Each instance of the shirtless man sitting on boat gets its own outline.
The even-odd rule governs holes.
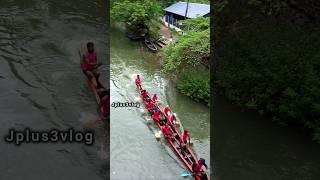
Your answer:
[[[88,42],[87,45],[87,52],[82,56],[82,60],[81,63],[82,69],[85,75],[88,77],[95,87],[96,89],[97,87],[97,80],[99,76],[99,75],[97,71],[98,66],[97,61],[97,57],[96,53],[94,49],[94,45],[92,42]]]

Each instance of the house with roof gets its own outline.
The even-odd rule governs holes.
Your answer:
[[[166,26],[171,27],[177,30],[177,31],[181,31],[180,26],[178,22],[179,20],[190,19],[200,17],[209,17],[210,15],[210,5],[206,4],[194,3],[182,2],[178,2],[164,9],[165,13],[164,18],[163,16],[162,20]]]

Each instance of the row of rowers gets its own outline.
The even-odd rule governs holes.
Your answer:
[[[136,86],[140,89],[140,92],[143,98],[143,100],[147,102],[147,109],[152,116],[152,118],[158,122],[162,131],[166,138],[174,138],[176,134],[172,132],[172,128],[171,128],[174,124],[178,124],[175,113],[172,113],[172,112],[168,105],[165,106],[162,111],[159,109],[157,96],[155,93],[150,100],[150,98],[149,93],[141,87],[141,80],[139,75],[136,76],[135,82]],[[180,147],[181,153],[186,159],[187,153],[186,155],[188,143],[189,145],[190,143],[190,138],[189,131],[186,128],[182,134],[182,138],[178,138],[180,139]],[[192,168],[194,172],[201,172],[201,169],[203,165],[207,168],[207,166],[204,159],[200,158],[198,162],[194,163]]]
[[[141,80],[139,75],[136,76],[135,82],[136,86],[142,91],[140,92],[144,99],[147,103],[147,109],[152,116],[153,119],[159,122],[160,125],[165,135],[168,134],[170,134],[170,130],[169,126],[173,125],[174,124],[178,124],[175,113],[172,113],[172,112],[168,105],[165,106],[162,111],[159,109],[157,96],[155,93],[150,100],[149,96],[150,98],[149,93],[141,88]],[[185,129],[183,134],[183,138],[186,142],[190,140],[189,134],[187,129]]]
[[[178,124],[175,113],[172,113],[172,112],[168,105],[164,107],[162,111],[157,107],[158,102],[156,94],[153,95],[151,99],[149,98],[148,93],[146,90],[141,90],[141,93],[143,97],[147,102],[147,109],[152,116],[152,118],[158,122],[162,131],[166,137],[171,138],[173,138],[175,134],[173,134],[170,127],[174,124]],[[182,138],[180,139],[183,150],[184,149],[186,148],[186,144],[190,144],[190,140],[189,131],[186,128],[182,134]]]

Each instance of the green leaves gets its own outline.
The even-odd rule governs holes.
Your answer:
[[[111,16],[113,20],[126,23],[130,23],[132,27],[133,26],[149,25],[147,24],[149,24],[151,20],[158,20],[162,12],[162,9],[158,2],[154,0],[132,1],[124,0],[126,1],[114,2],[112,5],[111,12],[112,16]]]
[[[202,31],[206,30],[210,28],[210,18],[198,17],[200,18],[189,19],[180,21],[182,24],[184,28],[182,29],[186,30],[191,31],[189,30],[194,31]]]
[[[209,72],[203,71],[196,71],[186,70],[188,71],[184,71],[178,81],[177,86],[178,89],[181,93],[186,95],[196,100],[197,101],[202,101],[208,103],[209,103],[210,99],[210,79]]]

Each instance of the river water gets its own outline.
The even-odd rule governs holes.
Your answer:
[[[141,42],[133,42],[126,38],[124,34],[124,29],[115,25],[111,30],[111,44],[110,48],[111,64],[110,74],[111,102],[136,102],[139,96],[134,83],[134,76],[139,73],[142,78],[142,83],[143,87],[153,94],[158,94],[158,99],[162,100],[162,106],[168,104],[180,119],[184,127],[190,129],[191,137],[194,142],[193,148],[198,157],[202,157],[206,159],[208,166],[210,161],[210,138],[209,134],[210,126],[209,122],[210,118],[209,108],[202,104],[196,103],[177,92],[173,84],[164,76],[160,72],[160,62],[155,55],[145,50],[143,59],[140,50],[142,45]],[[143,107],[139,108],[131,107],[129,108],[119,107],[117,108],[111,108],[111,114],[110,161],[111,167],[110,171],[112,179],[119,179],[123,180],[130,179],[185,179],[180,176],[185,170],[184,166],[173,152],[168,144],[162,140],[158,142],[153,135],[159,131],[152,121],[147,122],[146,115],[143,111]]]
[[[313,142],[305,131],[297,127],[283,127],[271,121],[271,118],[262,116],[255,112],[243,110],[229,103],[223,98],[219,96],[215,98],[214,121],[213,136],[214,134],[214,166],[217,180],[249,180],[318,180],[320,176],[320,145]]]
[[[64,130],[72,127],[78,130],[92,126],[96,133],[95,145],[87,147],[83,144],[24,144],[17,146],[0,141],[0,179],[20,180],[25,179],[40,180],[101,179],[106,179],[109,174],[108,170],[109,166],[108,150],[106,144],[109,137],[105,130],[98,125],[93,127],[92,122],[98,118],[96,110],[97,104],[79,67],[78,49],[81,44],[89,40],[95,42],[99,61],[108,64],[106,51],[107,47],[106,6],[102,1],[56,0],[0,0],[0,114],[0,139],[8,133],[8,129],[13,128],[19,130],[28,127],[34,130],[47,130],[53,128]],[[107,67],[101,67],[102,74],[108,74]],[[105,83],[107,77],[103,77]]]

